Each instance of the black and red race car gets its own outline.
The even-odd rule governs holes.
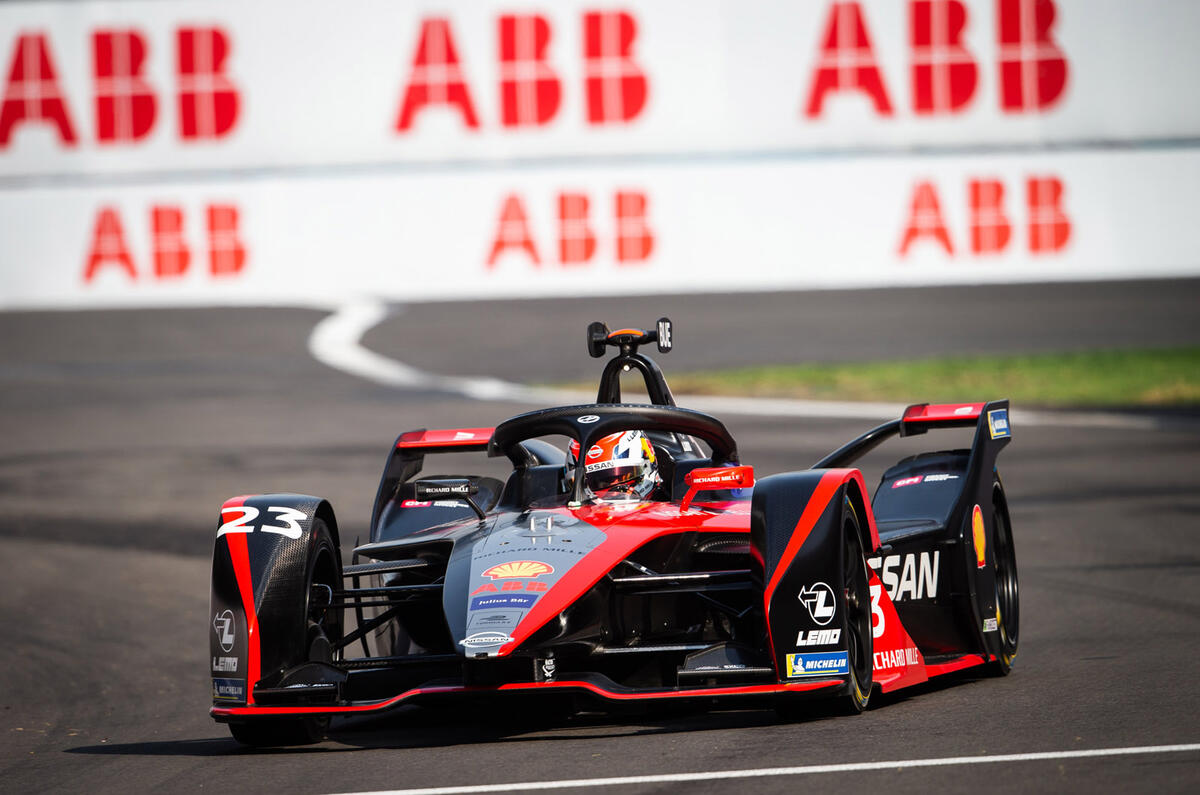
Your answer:
[[[344,566],[334,509],[323,499],[286,493],[231,498],[221,509],[212,567],[210,651],[214,718],[229,725],[235,739],[253,745],[299,744],[322,738],[331,716],[382,712],[400,705],[470,698],[514,698],[539,703],[560,695],[567,704],[765,699],[785,714],[802,714],[813,697],[832,699],[850,713],[863,711],[874,689],[887,692],[976,665],[1007,674],[1018,649],[1018,574],[1007,503],[994,461],[1011,438],[1007,401],[954,405],[915,405],[807,468],[761,478],[741,463],[736,443],[719,419],[676,406],[659,367],[637,348],[654,342],[663,353],[671,348],[672,325],[664,317],[652,331],[589,326],[588,349],[597,358],[616,348],[603,371],[596,403],[533,411],[488,428],[412,431],[401,434],[389,452],[372,513],[369,538]],[[657,468],[653,492],[614,502],[593,492],[588,481],[603,439],[635,432]],[[888,469],[872,496],[854,461],[890,437],[973,426],[971,448],[918,454]],[[505,461],[505,477],[423,473],[427,459],[462,459],[447,452],[485,455]],[[622,403],[620,377],[632,371],[642,374],[650,404]]]

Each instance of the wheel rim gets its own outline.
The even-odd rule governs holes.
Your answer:
[[[332,662],[336,656],[330,645],[341,638],[341,610],[326,607],[332,601],[333,591],[339,589],[336,580],[336,565],[331,550],[323,547],[318,553],[309,579],[308,600],[306,608],[306,645],[309,661]]]

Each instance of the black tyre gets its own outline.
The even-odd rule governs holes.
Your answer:
[[[323,519],[315,518],[312,525],[313,542],[310,546],[303,605],[304,619],[299,625],[304,631],[303,644],[297,646],[305,650],[305,658],[292,661],[292,666],[312,661],[331,663],[334,659],[333,644],[343,636],[343,611],[326,607],[332,599],[333,591],[341,590],[342,582],[339,552]],[[255,747],[270,747],[311,744],[323,740],[331,720],[326,716],[268,719],[229,724],[231,735],[240,743]]]
[[[850,499],[844,499],[842,515],[844,576],[843,599],[850,676],[846,691],[847,710],[852,714],[861,713],[867,706],[873,686],[873,645],[871,605],[869,589],[869,576],[861,539],[859,521]]]
[[[312,525],[315,538],[308,565],[305,611],[306,620],[305,624],[307,659],[296,662],[310,661],[333,662],[332,644],[341,639],[343,632],[343,610],[326,608],[332,600],[333,592],[343,589],[339,555],[325,522],[317,517]]]
[[[1002,676],[1009,674],[1017,652],[1019,636],[1019,589],[1015,549],[1001,490],[997,482],[993,507],[993,528],[992,544],[994,550],[997,616],[997,627],[1000,639],[998,659],[991,663],[990,669],[994,674]]]
[[[844,498],[842,508],[842,531],[843,579],[840,598],[844,623],[843,629],[848,655],[849,679],[841,696],[815,703],[802,694],[780,694],[775,701],[776,712],[782,719],[791,720],[840,714],[860,714],[866,707],[872,690],[873,674],[873,644],[871,606],[868,573],[861,541],[860,528],[856,512],[848,498]]]

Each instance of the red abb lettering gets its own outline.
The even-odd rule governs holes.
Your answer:
[[[57,73],[53,63],[46,35],[41,33],[26,33],[18,37],[0,108],[0,146],[7,145],[13,128],[20,122],[44,121],[52,125],[64,143],[75,144],[76,136],[69,117],[64,94],[58,82]]]
[[[593,124],[630,121],[641,112],[647,102],[648,84],[644,71],[633,61],[631,52],[636,33],[635,19],[627,12],[589,12],[584,15],[585,90],[587,101],[587,120]]]
[[[181,207],[169,205],[155,205],[150,208],[150,227],[154,278],[161,281],[182,278],[187,274],[191,260],[191,252],[185,237],[185,212]],[[117,266],[132,280],[138,280],[138,272],[126,243],[120,214],[113,206],[102,206],[98,212],[84,269],[83,281],[90,284],[103,266]],[[218,277],[236,275],[245,268],[246,252],[238,231],[239,216],[237,207],[213,204],[206,207],[211,276]]]
[[[456,46],[452,36],[449,19],[429,18],[423,21],[409,81],[402,101],[396,129],[402,131],[411,128],[416,112],[430,105],[444,105],[457,108],[468,128],[477,128],[479,124],[461,68]]]
[[[1064,188],[1061,179],[1050,175],[1026,178],[1026,191],[1029,252],[1035,254],[1057,253],[1067,245],[1072,231],[1072,223],[1062,207]],[[1006,250],[1012,238],[1013,225],[1004,208],[1005,186],[1001,180],[973,178],[967,181],[970,250],[975,255],[997,254]],[[954,253],[950,235],[941,215],[936,189],[931,182],[921,181],[915,185],[911,207],[899,251],[901,257],[906,255],[911,244],[919,238],[929,237],[939,242],[949,256]]]
[[[554,117],[560,105],[562,92],[560,80],[545,60],[546,51],[550,38],[550,26],[545,17],[538,15],[515,16],[506,15],[499,18],[500,92],[502,125],[511,127],[544,125]]]
[[[832,4],[827,27],[821,43],[818,64],[814,72],[805,112],[808,117],[819,117],[826,94],[846,90],[862,91],[870,98],[877,113],[887,116],[892,114],[892,108],[871,43],[859,2],[838,2]]]
[[[613,221],[612,234],[614,258],[618,264],[635,264],[647,261],[654,247],[655,237],[647,216],[647,198],[645,192],[634,190],[617,191],[613,197]],[[590,214],[591,200],[585,193],[561,192],[557,196],[558,236],[559,263],[565,267],[577,267],[593,261],[598,248],[598,236],[592,227]],[[486,263],[492,270],[503,253],[514,249],[525,254],[536,267],[541,265],[523,201],[518,194],[510,194],[504,199]]]
[[[968,106],[980,83],[980,65],[963,43],[969,20],[968,4],[962,0],[908,0],[912,109],[918,116],[958,113]],[[1056,14],[1055,0],[995,0],[997,13],[998,81],[1000,107],[1010,113],[1036,113],[1054,105],[1065,93],[1068,70],[1067,58],[1051,36]],[[804,112],[810,118],[820,117],[827,94],[845,91],[863,92],[880,116],[892,116],[892,108],[860,2],[832,2]]]
[[[1059,251],[1066,245],[1071,233],[1071,222],[1061,208],[1063,184],[1057,177],[1032,177],[1027,180],[1027,192],[1029,247],[1032,253],[1051,253]]]
[[[1051,39],[1050,32],[1057,11],[1052,0],[998,0],[999,83],[1001,108],[1012,113],[1044,109],[1058,100],[1064,92],[1067,76],[1067,62],[1062,51]]]
[[[500,125],[510,128],[546,126],[556,118],[563,101],[563,81],[548,60],[548,51],[554,29],[548,17],[540,14],[504,14],[497,17],[497,53]],[[626,11],[594,12],[583,13],[583,47],[584,95],[587,122],[592,125],[627,123],[640,116],[647,104],[649,80],[633,54],[638,31],[635,17]],[[457,110],[468,130],[481,127],[448,18],[428,18],[423,20],[409,78],[405,86],[395,127],[400,133],[411,129],[419,112],[430,105]]]
[[[937,192],[932,182],[922,181],[915,185],[908,219],[898,253],[901,257],[905,256],[910,245],[920,238],[929,237],[941,244],[948,254],[953,254],[953,249],[947,228],[942,217]]]
[[[915,0],[910,5],[910,30],[911,36],[913,109],[918,115],[961,111],[971,99],[978,81],[978,68],[970,53],[961,45],[962,35],[967,23],[967,11],[961,0]]]
[[[181,135],[184,139],[219,138],[228,134],[237,120],[239,97],[237,89],[225,73],[225,63],[229,53],[229,38],[222,30],[215,28],[182,28],[177,31],[178,93]]]
[[[243,270],[246,258],[246,251],[239,235],[239,214],[236,207],[228,205],[210,205],[207,209],[207,220],[210,261],[210,271],[213,276],[229,276],[238,274]]]
[[[117,209],[106,206],[101,208],[97,216],[84,272],[84,282],[91,282],[100,267],[107,264],[116,265],[123,269],[131,279],[137,279],[137,273],[131,256],[125,243],[122,224]]]
[[[617,193],[615,199],[615,215],[617,224],[616,243],[618,262],[625,263],[643,262],[647,259],[653,246],[654,238],[646,219],[646,195],[642,192],[626,191]]]
[[[96,134],[98,141],[135,141],[145,136],[152,128],[156,118],[156,99],[153,89],[142,77],[147,48],[145,37],[137,31],[100,30],[93,34],[93,72],[95,80]]]
[[[181,208],[168,206],[154,206],[151,212],[151,231],[153,244],[154,272],[158,279],[181,276],[187,271],[190,261],[190,253],[183,235],[183,212]]]
[[[560,262],[565,265],[584,263],[591,259],[596,250],[596,237],[588,224],[589,200],[586,195],[575,193],[559,193],[559,228]]]
[[[533,581],[528,581],[524,582],[520,581],[508,580],[499,587],[493,583],[483,583],[471,592],[471,596],[475,596],[486,593],[498,593],[502,591],[519,591],[543,593],[549,590],[549,584]]]
[[[525,209],[519,195],[511,194],[505,198],[493,244],[487,262],[489,268],[494,267],[500,254],[510,248],[522,249],[527,253],[534,264],[540,265],[540,263],[533,239],[530,233]]]
[[[1011,237],[1012,226],[1004,212],[1004,184],[998,179],[971,179],[968,187],[970,222],[971,248],[974,254],[998,253],[1005,249]]]

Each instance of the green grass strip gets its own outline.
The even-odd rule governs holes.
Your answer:
[[[1007,398],[1023,405],[1112,407],[1200,405],[1200,347],[1153,350],[1118,350],[1009,356],[977,356],[883,362],[765,366],[692,373],[667,373],[672,390],[679,394],[709,394],[863,401],[920,402],[960,402]]]

